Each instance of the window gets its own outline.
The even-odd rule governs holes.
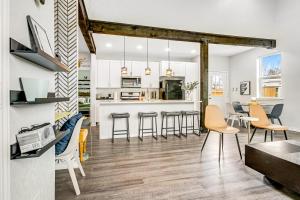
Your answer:
[[[265,98],[263,97],[272,98],[280,98],[281,96],[282,81],[281,76],[281,55],[281,53],[274,54],[262,57],[259,60],[259,75],[258,80],[259,86],[258,95],[256,96],[260,97]]]

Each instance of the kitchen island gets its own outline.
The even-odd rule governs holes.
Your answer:
[[[161,100],[139,101],[122,101],[116,100],[118,101],[110,100],[109,101],[103,100],[97,100],[97,120],[100,126],[99,129],[99,139],[108,139],[112,138],[112,119],[110,115],[112,113],[122,113],[126,112],[130,113],[130,117],[129,121],[130,127],[130,137],[138,137],[138,112],[157,112],[158,114],[157,123],[158,133],[160,136],[161,122],[161,114],[160,116],[161,111],[173,111],[194,110],[199,107],[200,101],[173,100]],[[116,129],[124,129],[126,125],[124,120],[116,120]],[[145,119],[145,127],[150,127],[150,119]],[[125,135],[117,137],[126,137]]]

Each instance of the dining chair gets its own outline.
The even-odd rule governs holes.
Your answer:
[[[227,121],[228,124],[229,120],[231,120],[231,124],[232,128],[236,120],[238,123],[240,127],[241,125],[241,121],[243,122],[245,127],[247,128],[247,126],[246,122],[241,120],[241,117],[244,115],[240,113],[237,113],[234,109],[232,104],[230,103],[226,103],[227,110],[228,114]]]
[[[271,141],[273,141],[273,133],[276,131],[283,131],[286,140],[288,140],[286,131],[289,129],[287,127],[280,125],[271,123],[268,118],[262,106],[258,104],[257,105],[253,104],[250,104],[250,116],[253,117],[257,118],[260,120],[251,122],[251,124],[255,127],[251,137],[250,139],[250,143],[251,142],[255,134],[257,129],[264,129],[265,131],[265,136],[264,141],[266,142],[268,131],[272,132],[271,133]]]
[[[235,135],[238,148],[240,157],[242,160],[242,156],[239,142],[237,133],[239,132],[239,129],[229,126],[227,124],[224,118],[224,115],[220,108],[216,105],[209,105],[206,107],[205,120],[205,126],[208,130],[206,137],[202,146],[201,152],[201,154],[203,150],[207,141],[209,135],[211,131],[219,133],[219,163],[220,161],[221,147],[223,152],[224,140],[224,134],[229,135],[233,134]]]
[[[235,101],[233,102],[232,103],[233,107],[235,111],[235,112],[243,114],[247,114],[245,115],[249,116],[249,112],[244,110],[240,102],[239,101]]]
[[[77,165],[83,177],[84,175],[85,177],[85,173],[80,162],[79,157],[79,149],[78,151],[79,143],[79,136],[81,127],[84,117],[83,117],[78,120],[76,124],[72,135],[68,145],[64,152],[60,154],[55,157],[56,161],[59,161],[66,162],[71,179],[73,185],[75,190],[76,195],[80,195],[80,191],[76,176],[74,169],[75,168],[74,164],[74,160]]]
[[[267,114],[267,116],[271,121],[274,125],[274,119],[277,119],[280,125],[282,125],[282,123],[280,119],[280,117],[282,113],[284,104],[276,104],[273,108],[270,114]]]

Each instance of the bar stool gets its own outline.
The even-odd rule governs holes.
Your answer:
[[[130,114],[128,113],[111,113],[111,116],[113,120],[112,135],[112,143],[114,143],[114,136],[117,135],[127,135],[127,139],[128,143],[130,141],[129,136],[130,138],[129,125],[129,120]],[[122,130],[115,130],[115,120],[117,119],[126,119],[126,129]]]
[[[181,111],[181,134],[187,138],[188,130],[192,130],[193,132],[191,133],[198,135],[199,137],[201,133],[200,130],[200,124],[199,120],[200,112],[198,111]],[[188,117],[192,118],[192,125],[190,126],[188,126]],[[197,127],[195,127],[195,116],[197,119]],[[185,134],[183,133],[183,129],[185,129]],[[184,120],[185,118],[185,122],[184,124]],[[196,132],[194,131],[198,131],[198,133]]]
[[[161,136],[167,140],[168,132],[173,132],[174,135],[178,137],[181,137],[180,130],[180,118],[181,112],[168,112],[162,111],[161,114],[162,118],[161,131]],[[173,126],[171,127],[169,127],[168,120],[169,118],[173,118]],[[178,120],[178,129],[176,129],[176,116]],[[165,129],[166,134],[164,136],[163,132]],[[164,125],[164,121],[166,121],[165,128]],[[176,134],[176,131],[178,131],[178,134]],[[165,119],[167,120],[164,120]]]
[[[157,112],[140,112],[138,113],[139,121],[139,127],[138,136],[141,141],[143,141],[143,137],[144,133],[152,133],[152,137],[157,140],[157,116],[158,116]],[[144,128],[144,119],[147,118],[151,118],[151,128]],[[154,128],[154,120],[155,122],[155,131]],[[156,134],[156,136],[153,135]],[[141,135],[143,136],[140,136]]]

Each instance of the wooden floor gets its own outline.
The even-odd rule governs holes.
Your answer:
[[[200,137],[193,135],[189,135],[187,139],[170,136],[167,140],[160,138],[156,141],[150,137],[146,137],[142,143],[133,137],[129,145],[124,138],[116,141],[113,145],[110,140],[98,140],[97,128],[93,128],[89,138],[88,149],[91,155],[90,159],[83,164],[86,176],[82,178],[78,170],[76,172],[81,191],[81,195],[77,197],[76,196],[67,170],[56,171],[56,200],[68,200],[72,199],[87,200],[113,200],[117,199],[128,200],[146,200],[167,199],[176,200],[205,199],[265,199],[269,200],[278,199],[300,199],[300,196],[292,192],[282,188],[276,188],[264,181],[264,177],[256,172],[245,166],[243,161],[240,159],[234,136],[224,135],[224,152],[220,165],[218,161],[218,139],[217,134],[211,134],[208,139],[206,146],[201,156],[200,151],[205,134]],[[239,135],[242,151],[244,156],[244,146],[247,140],[246,129],[241,129],[242,133]],[[300,134],[288,132],[289,139],[300,140]],[[253,142],[263,142],[263,137],[262,132],[258,132]],[[282,134],[277,133],[274,140],[283,140]]]

